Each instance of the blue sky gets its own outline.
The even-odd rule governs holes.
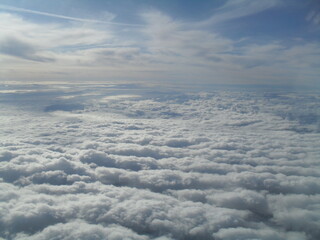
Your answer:
[[[0,0],[0,81],[46,82],[53,81],[74,82],[78,81],[93,82],[118,82],[123,81],[165,84],[224,84],[241,85],[241,84],[294,86],[319,87],[320,67],[320,1],[280,0],[219,0],[203,1],[181,0],[177,1],[119,0],[102,1],[94,0],[44,1],[36,0],[12,1]]]

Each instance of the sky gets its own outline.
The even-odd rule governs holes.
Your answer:
[[[320,3],[316,0],[258,0],[206,0],[196,1],[188,0],[164,1],[140,0],[108,0],[104,1],[94,0],[68,0],[60,1],[20,0],[14,1],[0,0],[0,82],[63,82],[67,83],[82,82],[90,83],[99,82],[135,82],[151,84],[210,85],[218,84],[237,85],[250,85],[319,88],[320,66]]]

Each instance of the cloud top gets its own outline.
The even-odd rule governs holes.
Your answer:
[[[19,92],[20,85],[10,85],[12,91],[1,93],[0,97],[11,97],[14,101],[1,103],[2,126],[0,152],[0,209],[0,237],[7,239],[146,239],[291,239],[311,240],[319,238],[320,221],[319,206],[320,190],[318,165],[319,151],[319,94],[237,92],[233,91],[171,94],[157,93],[155,88],[137,91],[135,87],[97,85],[76,85],[23,86],[35,91]],[[66,106],[82,102],[83,109],[58,108],[45,111],[45,106],[53,106],[55,101]],[[115,89],[121,89],[118,96]],[[74,98],[65,98],[70,95]]]

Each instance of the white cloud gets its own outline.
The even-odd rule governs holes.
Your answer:
[[[37,52],[51,56],[56,52],[56,55],[60,51],[67,51],[67,47],[75,48],[88,45],[101,44],[106,42],[104,41],[113,38],[109,31],[94,29],[88,25],[67,24],[67,26],[56,24],[40,24],[27,21],[15,15],[5,13],[1,13],[0,16],[3,30],[0,36],[0,38],[3,42],[1,45],[1,52],[9,55],[18,56],[26,52],[27,50],[32,53]],[[17,45],[18,42],[22,50],[13,48]],[[9,44],[13,44],[11,48]],[[13,49],[15,52],[12,53]]]
[[[126,228],[118,225],[110,225],[106,227],[101,225],[91,224],[81,221],[75,221],[73,222],[69,222],[65,224],[61,223],[51,226],[40,232],[31,237],[25,236],[22,234],[17,236],[16,240],[17,239],[25,240],[30,239],[75,239],[79,239],[83,240],[90,239],[103,239],[118,240],[125,239],[140,240],[144,240],[149,239],[145,236],[142,236],[133,232]],[[162,239],[166,240],[166,238]]]
[[[320,192],[318,163],[319,155],[319,98],[318,94],[296,93],[221,92],[182,94],[156,93],[154,88],[144,90],[122,86],[100,85],[85,86],[81,85],[40,87],[33,85],[24,88],[35,91],[18,92],[20,85],[10,85],[2,88],[13,91],[1,93],[1,99],[11,97],[14,101],[1,102],[2,128],[0,150],[0,230],[0,237],[19,239],[51,239],[53,235],[59,239],[87,239],[90,234],[97,239],[202,239],[303,239],[310,240],[319,238],[319,200]],[[66,105],[81,103],[86,107],[82,110],[67,109],[63,112],[44,112],[45,106],[50,106],[56,102]],[[109,95],[109,101],[100,101]],[[63,98],[70,95],[75,98]]]
[[[243,240],[248,239],[260,239],[269,240],[273,239],[278,240],[290,240],[307,239],[306,234],[295,232],[290,232],[285,234],[274,231],[271,229],[257,229],[243,228],[239,227],[241,228],[235,228],[223,229],[221,230],[216,234],[213,235],[219,240],[222,239],[230,240],[235,239]]]

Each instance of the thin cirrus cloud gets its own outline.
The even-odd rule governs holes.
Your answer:
[[[229,1],[224,5],[216,10],[212,17],[202,22],[200,22],[199,26],[204,25],[216,24],[219,23],[231,20],[256,14],[275,7],[281,5],[283,2],[283,0],[258,1],[242,0],[235,0],[233,1]]]
[[[110,13],[103,15],[110,21],[105,21],[92,19],[80,18],[67,16],[63,15],[48,13],[49,12],[37,11],[23,8],[11,7],[13,6],[0,5],[0,9],[5,10],[16,12],[24,13],[28,13],[32,14],[45,16],[50,17],[67,20],[76,21],[87,23],[94,23],[107,24],[123,26],[125,26],[138,27],[142,25],[125,23],[112,22],[113,18],[116,16]]]

